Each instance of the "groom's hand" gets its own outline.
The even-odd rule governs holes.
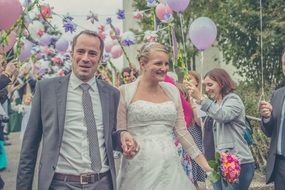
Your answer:
[[[135,140],[132,136],[128,131],[124,131],[120,133],[121,137],[121,141],[123,152],[124,157],[128,159],[132,159],[138,152],[139,150],[139,146]]]

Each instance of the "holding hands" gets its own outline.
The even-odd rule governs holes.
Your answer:
[[[265,118],[270,118],[272,113],[272,106],[269,102],[263,101],[261,101],[259,105],[259,107],[260,115]]]
[[[121,142],[123,151],[123,155],[128,159],[132,159],[138,152],[139,150],[139,146],[135,140],[132,136],[128,131],[122,131],[120,134],[121,138]]]

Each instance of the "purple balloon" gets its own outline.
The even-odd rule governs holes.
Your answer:
[[[66,39],[62,38],[61,38],[56,42],[55,47],[55,49],[59,52],[64,52],[68,49],[69,45],[69,43]]]
[[[217,29],[215,24],[210,18],[206,17],[200,17],[196,19],[195,19],[191,25],[190,26],[189,30],[189,34],[191,41],[194,45],[199,51],[203,51],[210,47],[214,42],[217,36]]]
[[[51,42],[52,38],[53,37],[46,33],[42,35],[39,40],[39,44],[43,46],[48,46]]]
[[[24,42],[24,46],[21,48],[21,50],[20,54],[19,59],[21,62],[24,61],[32,55],[32,50],[31,52],[33,45],[33,43],[27,40],[25,40]]]
[[[169,6],[173,11],[182,13],[183,12],[185,11],[189,4],[190,0],[168,0],[166,1]]]

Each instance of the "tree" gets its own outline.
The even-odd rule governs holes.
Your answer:
[[[244,77],[245,81],[254,83],[259,89],[261,85],[262,68],[261,67],[261,47],[260,38],[261,34],[260,19],[260,2],[255,0],[226,0],[222,1],[206,0],[200,0],[198,1],[190,1],[190,5],[183,14],[184,20],[184,24],[183,28],[185,37],[186,37],[190,23],[195,19],[201,16],[206,16],[210,18],[216,23],[218,30],[218,35],[217,40],[219,49],[223,52],[224,59],[227,64],[233,64],[237,69],[238,74]],[[280,57],[282,50],[285,46],[285,3],[281,0],[262,0],[263,25],[262,39],[263,41],[263,70],[264,78],[266,82],[275,84],[281,82],[283,75],[281,69],[281,61]],[[174,15],[174,24],[178,41],[182,43],[181,29],[178,15]],[[140,24],[143,31],[153,29],[153,23],[148,16]],[[188,40],[186,44],[187,48],[187,57],[193,58],[198,52]],[[137,9],[142,10],[147,9],[145,1],[134,1],[133,6]],[[160,40],[168,43],[168,35],[160,35]],[[194,59],[190,59],[192,68],[195,67]]]

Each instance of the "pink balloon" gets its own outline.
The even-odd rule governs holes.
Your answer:
[[[11,32],[7,38],[8,42],[8,43],[7,45],[1,44],[0,47],[0,54],[6,53],[8,51],[13,47],[16,41],[16,34],[15,32]],[[2,36],[1,30],[0,32],[0,36]]]
[[[15,23],[21,14],[23,10],[22,9],[21,3],[17,0],[0,0],[0,5],[1,9],[0,14],[0,30],[4,30],[8,29],[15,24]]]
[[[157,17],[161,20],[166,20],[165,15],[170,14],[172,14],[173,13],[171,7],[170,9],[169,5],[161,3],[157,5],[155,10],[156,14]]]
[[[166,0],[167,2],[167,3],[172,10],[176,12],[180,12],[180,13],[185,11],[189,4],[190,0]]]
[[[113,59],[114,58],[115,59],[121,56],[123,52],[121,47],[119,46],[121,45],[117,45],[113,46],[110,53],[111,53]]]
[[[114,41],[110,38],[106,38],[108,39],[105,39],[104,43],[105,47],[105,51],[109,53],[114,45]]]
[[[215,24],[210,18],[206,17],[200,17],[196,19],[195,19],[191,25],[190,26],[189,31],[189,35],[191,40],[194,45],[199,51],[203,51],[210,47],[214,42],[216,38],[217,34],[217,29]]]

